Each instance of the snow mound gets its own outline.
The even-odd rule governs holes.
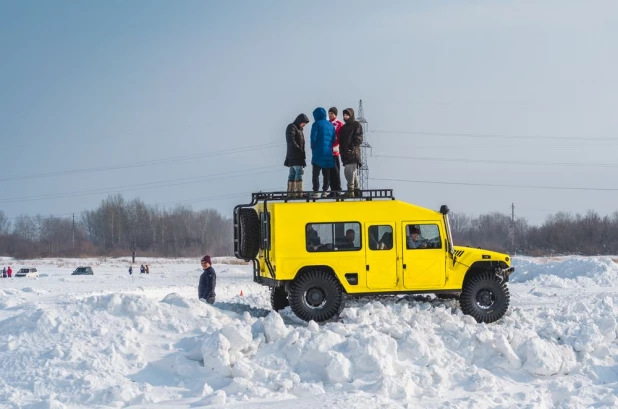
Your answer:
[[[515,330],[519,322],[525,321],[523,310],[512,314],[499,325],[481,325],[454,309],[454,302],[424,302],[413,304],[372,302],[344,309],[341,321],[324,324],[290,325],[277,313],[252,319],[253,340],[249,339],[247,331],[243,337],[225,335],[226,327],[216,328],[216,324],[202,340],[201,351],[205,367],[204,382],[215,387],[209,398],[216,399],[223,390],[227,403],[273,395],[280,398],[299,397],[339,392],[366,392],[397,401],[462,395],[470,391],[480,391],[494,402],[507,401],[518,398],[516,391],[527,390],[527,383],[539,378],[557,377],[592,368],[598,358],[611,359],[610,350],[616,351],[616,321],[607,317],[618,312],[609,298],[591,305],[574,305],[552,314],[553,326],[537,321],[531,328]],[[606,317],[602,321],[582,320],[578,330],[573,329],[573,320],[579,320],[586,314]],[[237,319],[226,324],[242,329],[242,319]],[[544,399],[540,391],[526,396],[540,400]],[[607,329],[607,337],[600,336],[599,325]]]
[[[600,287],[618,287],[618,265],[609,257],[591,257],[570,256],[555,258],[539,258],[517,257],[512,260],[516,271],[511,277],[511,283],[524,283],[530,285],[563,288],[575,288],[591,286]]]

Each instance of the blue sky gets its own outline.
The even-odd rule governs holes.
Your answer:
[[[356,107],[362,97],[370,131],[367,136],[374,149],[369,165],[371,178],[408,180],[404,182],[371,180],[369,186],[395,188],[396,196],[434,209],[445,203],[455,211],[477,214],[490,211],[508,212],[513,201],[518,215],[536,223],[555,211],[584,212],[590,208],[606,214],[618,210],[618,191],[584,191],[413,183],[409,180],[508,185],[618,188],[614,176],[617,167],[577,167],[572,163],[617,164],[618,120],[615,111],[618,101],[618,3],[611,1],[580,2],[568,1],[377,2],[297,1],[138,1],[72,2],[6,1],[0,3],[0,146],[3,164],[0,179],[0,207],[10,218],[23,214],[68,214],[96,207],[109,193],[120,192],[127,198],[141,197],[146,203],[169,207],[180,201],[197,209],[213,207],[227,214],[252,191],[286,188],[284,129],[301,111],[309,115],[316,106]],[[559,139],[472,138],[456,134],[493,134],[509,136],[551,136]],[[23,179],[19,177],[102,167],[108,170]],[[539,162],[543,165],[493,163],[498,161]],[[310,189],[310,174],[305,173],[305,189]],[[472,162],[449,162],[436,159],[467,160]],[[393,131],[429,133],[397,134]]]

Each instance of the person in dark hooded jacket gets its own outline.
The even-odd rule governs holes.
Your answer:
[[[304,171],[303,169],[306,165],[305,140],[303,132],[305,125],[309,122],[309,118],[304,114],[299,114],[293,123],[289,124],[286,129],[286,135],[287,153],[284,165],[289,168],[288,185],[287,192],[301,192],[303,188],[302,178]]]
[[[198,298],[205,301],[209,304],[213,304],[215,301],[216,275],[215,271],[212,266],[211,262],[211,258],[209,255],[205,255],[201,260],[201,264],[203,271],[200,277],[198,288]]]
[[[361,145],[363,141],[363,129],[362,124],[355,119],[353,108],[348,108],[343,111],[343,115],[345,123],[341,129],[340,136],[340,153],[344,169],[344,173],[347,181],[348,191],[348,195],[353,197],[359,189],[358,172],[358,168],[361,164]]]
[[[321,171],[323,175],[323,197],[327,196],[327,192],[330,182],[330,177],[331,169],[335,167],[333,156],[333,145],[336,139],[336,134],[334,126],[327,118],[326,109],[319,107],[313,111],[314,122],[311,128],[312,172],[313,191],[315,197],[319,197],[319,175]]]

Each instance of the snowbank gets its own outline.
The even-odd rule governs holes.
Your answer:
[[[595,294],[557,288],[555,279],[568,286],[597,282],[600,276],[610,281],[614,266],[606,258],[545,260],[516,259],[516,275],[526,268],[529,273],[512,284],[512,307],[503,319],[491,325],[480,324],[462,314],[456,302],[419,297],[388,297],[348,300],[340,318],[321,325],[299,321],[288,308],[277,314],[268,308],[268,290],[251,282],[250,269],[219,265],[218,302],[213,306],[195,300],[196,271],[192,262],[177,266],[176,272],[131,279],[113,265],[101,265],[102,274],[71,281],[60,271],[40,280],[0,280],[0,407],[14,408],[189,408],[202,407],[309,408],[323,406],[342,408],[373,407],[495,408],[500,407],[618,407],[618,293],[607,287]],[[529,292],[530,283],[536,285],[535,295]]]
[[[547,287],[570,288],[593,287],[618,287],[618,265],[614,262],[612,257],[595,257],[567,256],[552,258],[540,258],[518,257],[513,258],[513,265],[516,269],[510,280],[514,283],[525,283],[529,285],[539,285]]]

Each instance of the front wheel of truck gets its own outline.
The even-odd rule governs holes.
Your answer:
[[[297,278],[290,284],[289,299],[291,309],[298,317],[306,321],[313,320],[317,322],[322,322],[327,320],[338,314],[342,301],[342,287],[336,278],[328,272],[323,270],[312,270],[304,273]]]
[[[493,273],[488,271],[473,276],[464,282],[459,302],[462,312],[473,317],[477,322],[490,323],[494,322],[501,318],[506,312],[508,308],[510,300],[510,294],[505,282]]]

